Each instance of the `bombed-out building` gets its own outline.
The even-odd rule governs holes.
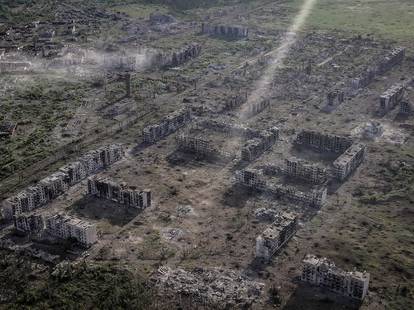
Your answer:
[[[104,199],[110,200],[127,207],[131,207],[140,209],[144,209],[151,206],[151,190],[144,190],[140,191],[131,189],[117,183],[107,178],[88,178],[88,194]]]
[[[40,207],[53,200],[67,191],[69,187],[74,185],[84,179],[88,176],[104,168],[109,166],[123,157],[124,153],[122,145],[117,144],[104,146],[96,150],[91,151],[81,157],[79,161],[70,163],[61,168],[56,172],[41,180],[36,184],[28,187],[14,196],[7,199],[2,202],[2,213],[4,218],[12,219],[12,216],[33,210]]]
[[[320,167],[319,165],[306,162],[297,158],[293,158],[285,159],[285,166],[282,170],[285,174],[291,177],[301,179],[308,182],[315,184],[323,184],[328,180],[329,174],[326,168]]]
[[[314,131],[303,130],[299,134],[294,141],[295,145],[301,146],[312,149],[319,152],[323,152],[342,153],[351,146],[353,141],[350,138],[333,135],[325,134]]]
[[[252,161],[258,157],[264,152],[272,147],[279,139],[279,130],[277,127],[273,127],[268,130],[261,131],[259,137],[256,137],[247,141],[242,148],[241,152],[241,156],[242,160],[247,161]]]
[[[39,233],[43,231],[45,226],[45,222],[43,216],[39,214],[22,214],[14,216],[14,224],[15,230],[19,233],[26,235],[29,235]]]
[[[84,221],[60,214],[56,214],[45,217],[45,226],[46,232],[53,236],[63,239],[73,239],[83,246],[88,247],[97,242],[97,237],[96,226],[90,223]]]
[[[274,254],[285,244],[286,244],[295,233],[297,229],[298,220],[296,215],[289,213],[284,212],[278,215],[273,223],[260,235],[256,239],[255,257],[259,259],[263,259],[265,261],[269,261]]]
[[[143,129],[143,136],[144,142],[152,144],[173,133],[190,122],[191,120],[191,115],[190,110],[186,109],[181,109],[170,114],[163,119],[159,124],[149,125]]]
[[[228,38],[232,39],[243,38],[247,38],[249,33],[249,29],[246,27],[237,26],[223,25],[213,25],[205,23],[202,23],[201,28],[201,33],[203,34],[207,34],[211,36],[219,36]]]
[[[195,43],[191,43],[193,44],[188,45],[177,51],[170,53],[158,53],[153,57],[153,61],[154,65],[161,67],[175,67],[183,64],[199,56],[201,52],[201,45]]]
[[[303,268],[301,278],[301,280],[312,285],[318,286],[346,297],[348,297],[359,300],[363,300],[367,293],[370,279],[370,274],[366,272],[360,272],[356,271],[348,272],[344,271],[336,266],[326,258],[319,258],[313,255],[307,255],[303,262]]]
[[[380,96],[380,108],[379,106],[380,112],[381,112],[385,114],[393,109],[403,100],[405,92],[405,86],[402,84],[398,84],[394,85],[385,92]]]
[[[301,191],[291,186],[276,184],[266,180],[262,169],[246,169],[244,170],[236,171],[235,176],[235,182],[240,185],[271,195],[278,199],[286,200],[292,202],[298,203],[302,205],[316,207],[321,207],[326,202],[327,192],[326,186],[321,185],[306,191]]]

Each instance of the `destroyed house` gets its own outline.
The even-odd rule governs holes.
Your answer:
[[[315,164],[311,164],[299,159],[295,158],[285,159],[285,166],[283,172],[287,175],[294,178],[301,179],[308,182],[315,184],[320,184],[325,183],[328,179],[328,173],[327,169],[321,167]]]

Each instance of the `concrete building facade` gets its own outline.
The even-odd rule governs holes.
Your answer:
[[[201,33],[203,34],[207,34],[213,36],[220,36],[225,37],[231,39],[243,38],[247,38],[249,33],[249,29],[246,27],[230,25],[212,25],[204,23],[202,23],[201,28]]]
[[[96,226],[87,222],[77,219],[72,218],[64,215],[58,214],[54,214],[56,215],[49,216],[45,218],[45,228],[48,233],[53,236],[63,239],[67,239],[71,238],[76,240],[77,242],[86,247],[89,247],[97,241],[97,237]]]
[[[109,179],[105,178],[88,178],[88,194],[104,199],[111,200],[127,207],[131,207],[139,209],[144,209],[151,206],[151,191],[147,190],[139,191],[127,188]]]
[[[11,220],[14,215],[20,214],[25,212],[29,212],[42,206],[55,199],[67,191],[69,187],[73,186],[90,175],[104,168],[109,166],[123,157],[124,153],[122,145],[114,144],[115,145],[104,146],[96,150],[91,151],[81,157],[78,161],[67,164],[51,175],[41,180],[36,184],[28,187],[14,196],[7,199],[2,202],[2,214],[4,218]]]
[[[397,84],[395,85],[394,85],[385,92],[380,96],[380,106],[379,108],[380,112],[384,113],[384,114],[392,110],[393,109],[403,100],[405,92],[405,85],[401,84]]]
[[[366,272],[357,272],[359,271],[346,272],[336,267],[334,263],[325,258],[318,258],[313,255],[307,255],[303,262],[303,269],[302,271],[301,280],[312,285],[318,286],[346,297],[348,297],[362,301],[365,297],[367,293],[370,279],[370,274]]]
[[[149,125],[143,129],[143,138],[145,143],[152,144],[173,133],[190,122],[191,120],[191,112],[187,109],[181,109],[165,117],[159,124]]]
[[[286,244],[295,233],[297,229],[298,220],[296,215],[289,213],[284,212],[278,215],[273,223],[260,235],[256,238],[255,257],[261,259],[265,261],[269,261],[274,254],[284,245]]]
[[[365,156],[365,152],[366,148],[364,144],[360,143],[354,143],[339,157],[334,161],[333,165],[333,169],[334,175],[338,180],[343,181],[361,164]]]

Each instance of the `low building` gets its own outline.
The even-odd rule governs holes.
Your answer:
[[[274,254],[284,245],[286,244],[295,233],[297,229],[298,219],[296,215],[289,213],[285,212],[278,215],[273,223],[260,235],[256,239],[256,244],[255,257],[267,261],[269,261]]]
[[[327,289],[343,296],[349,297],[354,299],[363,300],[367,293],[370,279],[370,274],[366,272],[357,272],[359,271],[346,272],[335,266],[335,264],[326,258],[318,258],[313,255],[307,255],[303,262],[304,266],[302,271],[301,280],[308,283]]]

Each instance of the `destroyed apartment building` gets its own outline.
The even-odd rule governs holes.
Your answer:
[[[380,105],[379,109],[381,113],[385,114],[391,111],[392,110],[403,100],[405,92],[405,85],[401,84],[395,84],[380,96]]]
[[[279,130],[276,126],[266,130],[258,131],[239,125],[229,124],[223,121],[218,121],[202,120],[192,126],[178,135],[177,142],[179,150],[205,156],[210,156],[222,158],[231,158],[237,156],[242,160],[247,161],[252,161],[269,149],[279,140]],[[230,135],[238,136],[247,139],[240,150],[240,154],[236,154],[234,149],[229,141],[233,137]],[[221,142],[222,146],[217,142],[219,132],[225,135]]]
[[[0,124],[0,137],[10,137],[14,136],[17,127],[17,123],[13,122],[6,121],[1,123]]]
[[[346,272],[336,266],[326,258],[319,258],[313,255],[307,255],[303,262],[303,268],[301,278],[302,281],[322,288],[334,292],[343,296],[355,299],[362,301],[365,297],[367,293],[370,279],[370,274],[366,272],[357,272],[359,271]]]
[[[196,268],[191,272],[180,269],[172,269],[166,266],[162,266],[152,275],[150,280],[154,285],[158,292],[161,303],[170,300],[185,300],[195,308],[204,307],[208,309],[246,309],[259,299],[263,292],[264,284],[250,280],[240,274],[233,271],[216,268],[207,269],[203,268]]]
[[[98,178],[94,177],[88,179],[88,194],[97,197],[104,199],[113,201],[119,204],[127,207],[131,207],[139,209],[144,209],[151,206],[151,191],[147,190],[139,191],[128,188],[124,185],[121,185],[107,178]]]
[[[3,201],[2,206],[2,213],[4,218],[11,219],[13,215],[20,214],[24,212],[29,212],[42,206],[55,199],[59,196],[66,192],[68,188],[78,183],[90,175],[100,170],[109,166],[123,157],[124,153],[122,145],[118,144],[103,146],[96,150],[91,151],[79,158],[79,160],[68,164],[59,169],[60,170],[43,179],[34,185],[28,187],[14,196]]]
[[[349,80],[338,83],[337,87],[342,87],[342,90],[338,89],[328,92],[327,97],[327,104],[322,109],[322,111],[329,113],[337,106],[344,102],[346,98],[356,95],[359,90],[364,88],[373,82],[376,77],[382,75],[396,66],[401,64],[405,57],[405,48],[399,47],[391,51],[379,61],[365,69],[365,70],[356,77]],[[338,86],[340,85],[346,85],[344,86]]]
[[[360,143],[354,143],[342,154],[334,161],[333,166],[333,173],[336,178],[340,181],[344,181],[347,177],[351,175],[362,162],[365,156],[365,150],[366,148],[364,144]]]
[[[201,45],[195,43],[191,43],[193,44],[188,45],[177,51],[168,53],[163,53],[161,52],[156,54],[153,58],[153,65],[166,68],[169,67],[176,67],[181,65],[199,56],[201,52]]]
[[[274,183],[265,179],[264,172],[263,174],[264,169],[246,169],[244,170],[236,171],[235,176],[235,182],[240,185],[267,194],[276,198],[288,201],[288,202],[297,203],[307,206],[316,207],[321,207],[326,202],[327,192],[326,186],[315,186],[307,191],[302,191],[291,186]]]
[[[293,158],[285,159],[285,166],[282,170],[285,174],[291,177],[299,179],[315,184],[323,184],[327,182],[329,177],[328,169],[322,167],[317,164],[313,164],[297,158]]]
[[[318,152],[325,153],[330,153],[341,154],[333,163],[333,167],[330,173],[333,177],[340,181],[344,181],[349,175],[351,175],[362,162],[365,156],[365,145],[361,143],[354,143],[351,138],[341,136],[324,134],[313,131],[303,130],[305,131],[301,131],[294,141],[295,145],[302,147],[309,148]]]
[[[352,89],[356,90],[367,87],[374,79],[374,78],[387,72],[396,66],[402,63],[405,57],[405,48],[400,47],[394,49],[390,52],[384,57],[375,65],[370,67],[365,71],[361,73],[359,77],[352,79],[351,84]]]
[[[255,257],[264,261],[269,261],[275,253],[285,245],[292,237],[295,233],[297,229],[298,224],[298,220],[297,216],[290,213],[285,212],[278,215],[272,224],[267,227],[263,233],[256,238]]]
[[[270,107],[270,100],[268,99],[264,99],[258,101],[252,102],[244,105],[241,110],[241,117],[245,119],[251,118],[252,117],[264,111],[265,109]]]
[[[48,215],[34,214],[20,214],[14,216],[14,226],[17,232],[24,235],[37,235],[45,238],[45,233],[57,238],[66,240],[67,239],[71,239],[76,240],[76,242],[85,247],[89,247],[93,244],[97,242],[97,237],[96,226],[87,222],[61,214]]]
[[[143,139],[145,143],[152,144],[175,132],[180,128],[188,124],[191,120],[191,115],[190,110],[186,109],[181,109],[170,114],[163,119],[161,121],[159,124],[149,125],[143,129]]]
[[[211,36],[215,36],[228,38],[230,39],[247,38],[249,33],[249,29],[246,27],[239,26],[223,25],[213,25],[205,23],[202,23],[201,28],[201,33],[203,34],[207,34]]]

